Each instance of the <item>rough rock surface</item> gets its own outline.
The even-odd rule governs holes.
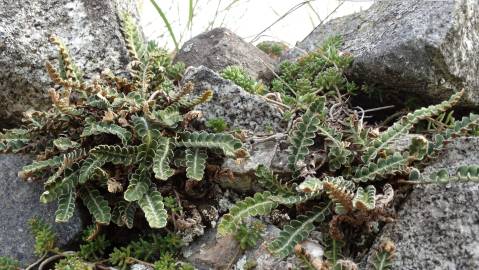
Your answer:
[[[67,244],[78,236],[82,229],[82,224],[78,210],[75,213],[71,220],[65,224],[54,224],[56,204],[50,204],[46,205],[39,202],[40,195],[43,191],[43,185],[40,183],[28,183],[21,180],[17,177],[17,172],[31,161],[30,157],[24,155],[10,154],[2,154],[0,157],[0,206],[2,217],[0,220],[0,256],[8,256],[19,260],[23,266],[27,265],[36,260],[33,253],[34,249],[34,238],[30,233],[27,225],[28,220],[34,217],[38,217],[47,222],[54,225],[54,229],[58,236],[58,245],[63,246]]]
[[[375,89],[381,90],[385,99],[395,93],[398,98],[405,93],[423,97],[431,103],[446,99],[455,90],[466,88],[466,94],[461,105],[479,107],[479,101],[479,27],[479,4],[477,0],[439,1],[428,1],[406,0],[400,1],[378,0],[368,10],[348,16],[336,19],[316,28],[310,35],[297,45],[298,49],[290,51],[288,58],[292,58],[305,51],[312,51],[330,36],[341,35],[345,42],[342,49],[351,53],[356,57],[352,66],[353,78],[364,80]]]
[[[0,103],[3,107],[0,111],[0,127],[12,126],[19,122],[22,112],[30,108],[42,109],[49,105],[47,90],[51,84],[44,67],[46,60],[55,62],[58,53],[56,48],[48,42],[48,37],[53,34],[61,38],[68,47],[75,61],[80,69],[84,70],[87,76],[108,67],[112,70],[122,68],[127,61],[126,51],[120,31],[119,20],[117,14],[119,9],[113,0],[100,1],[90,0],[34,0],[27,3],[23,1],[0,1],[0,57]],[[133,7],[134,1],[122,1],[122,8],[131,12],[135,12]]]
[[[256,132],[279,132],[285,129],[286,124],[279,109],[270,103],[266,102],[261,96],[250,94],[232,82],[224,79],[212,70],[203,66],[198,67],[189,67],[186,71],[183,80],[183,84],[190,81],[195,84],[193,95],[199,95],[207,89],[211,89],[214,93],[212,100],[204,104],[198,105],[195,109],[202,111],[205,119],[218,118],[223,118],[230,127],[245,129]]]
[[[236,269],[240,270],[244,269],[244,265],[249,261],[253,261],[257,264],[255,270],[297,269],[301,264],[295,256],[290,256],[282,260],[272,255],[267,249],[267,244],[277,237],[280,233],[280,229],[272,225],[268,225],[262,236],[263,241],[259,241],[258,245],[254,249],[247,250],[243,253],[240,249],[238,242],[231,236],[217,238],[215,229],[210,230],[191,245],[183,250],[183,256],[199,270],[220,269]]]
[[[479,183],[464,183],[462,184],[434,185],[420,186],[415,188],[399,211],[396,222],[385,226],[375,246],[385,239],[389,238],[396,244],[397,251],[393,269],[409,270],[416,269],[479,269],[479,210],[477,206],[479,202]],[[425,176],[441,168],[446,168],[450,173],[454,172],[459,166],[471,164],[479,164],[479,138],[474,136],[469,138],[462,138],[448,145],[435,161],[425,169]],[[371,261],[373,256],[371,255],[367,260]]]
[[[281,259],[271,254],[267,249],[267,247],[270,242],[278,237],[281,230],[273,225],[268,225],[265,231],[262,235],[263,241],[258,244],[255,248],[246,251],[242,257],[237,261],[236,265],[237,269],[245,269],[244,266],[249,260],[255,262],[256,266],[254,269],[259,270],[270,270],[283,269],[287,270],[292,269],[299,269],[302,265],[301,261],[294,255],[289,256],[283,259]]]
[[[205,66],[217,72],[219,72],[228,66],[233,65],[237,65],[242,66],[254,79],[268,79],[272,78],[272,69],[274,65],[274,60],[266,54],[251,44],[247,43],[234,33],[227,29],[223,28],[216,28],[212,30],[199,35],[186,42],[175,57],[175,61],[179,61],[183,62],[188,66]]]
[[[236,260],[240,250],[238,242],[231,236],[222,237],[217,239],[215,229],[209,230],[202,236],[183,250],[183,256],[199,270],[218,269],[230,269],[231,265],[233,265]]]

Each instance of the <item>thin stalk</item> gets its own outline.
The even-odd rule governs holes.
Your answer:
[[[153,5],[162,19],[165,24],[170,35],[172,39],[175,46],[176,51],[180,50],[179,49],[179,45],[176,38],[170,23],[165,14],[158,4],[157,4],[155,0],[150,0],[150,1]]]

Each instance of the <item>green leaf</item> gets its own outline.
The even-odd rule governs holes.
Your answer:
[[[168,107],[166,109],[154,112],[154,115],[162,125],[167,127],[172,128],[176,127],[178,123],[182,121],[183,119],[180,113],[176,107]]]
[[[186,172],[186,176],[190,179],[196,180],[199,181],[203,179],[203,176],[206,164],[207,154],[205,150],[198,148],[190,149],[192,148],[187,148],[186,151],[186,166],[187,164]]]
[[[138,147],[134,146],[130,146],[108,145],[99,145],[89,151],[92,155],[103,162],[110,162],[114,164],[118,164],[129,165],[136,161],[138,151]]]
[[[83,184],[93,176],[96,170],[97,170],[103,166],[105,162],[105,160],[92,158],[93,157],[88,157],[90,158],[85,159],[80,169],[79,180],[79,184]]]
[[[341,176],[337,177],[325,177],[323,181],[323,187],[329,197],[331,201],[335,203],[335,212],[338,214],[345,214],[351,212],[353,209],[352,201],[354,196],[355,185],[352,181],[346,180]]]
[[[323,182],[319,179],[312,177],[310,177],[306,179],[298,186],[298,190],[303,192],[306,193],[315,193],[319,192],[323,190]]]
[[[314,222],[318,222],[323,221],[328,213],[329,203],[328,206],[321,209],[320,208],[316,208],[311,212],[306,215],[300,215],[296,220],[292,220],[289,224],[285,225],[277,238],[273,241],[272,241],[268,247],[269,251],[278,256],[283,258],[289,255],[293,250],[295,245],[300,242],[306,239],[309,235],[315,228]]]
[[[53,143],[59,150],[64,151],[73,148],[77,148],[80,144],[65,137],[61,137],[54,140]]]
[[[409,161],[409,155],[408,151],[403,154],[396,152],[391,156],[384,158],[379,158],[376,163],[369,163],[363,166],[356,169],[355,177],[353,179],[354,183],[363,182],[373,181],[377,179],[381,179],[389,175],[392,175],[398,172],[405,170]]]
[[[163,198],[161,195],[161,193],[151,188],[143,197],[142,199],[137,202],[145,214],[145,216],[151,228],[162,228],[166,226],[168,217],[167,212],[164,208]]]
[[[182,137],[182,139],[178,142],[178,146],[184,146],[188,148],[198,148],[217,149],[222,150],[225,155],[229,157],[235,157],[237,152],[242,146],[241,141],[235,138],[229,134],[216,133],[196,132],[186,132]]]
[[[374,186],[370,185],[368,186],[367,186],[365,191],[362,187],[360,187],[356,190],[356,194],[353,200],[353,204],[354,208],[362,210],[373,210],[375,207],[375,200],[376,190]]]
[[[124,199],[129,202],[137,201],[141,199],[148,190],[151,184],[149,168],[143,168],[140,166],[131,176],[130,180],[130,184],[124,194]]]
[[[287,184],[283,183],[278,179],[276,175],[274,175],[272,170],[263,165],[259,165],[256,170],[255,174],[258,184],[265,189],[270,191],[276,195],[292,195],[295,193],[293,189],[294,185],[288,186]]]
[[[166,180],[174,174],[174,170],[169,166],[170,159],[173,155],[171,139],[166,137],[162,137],[158,139],[158,140],[153,161],[153,170],[155,174],[155,178],[162,180]]]
[[[314,137],[316,136],[316,132],[320,129],[321,119],[320,115],[324,109],[324,99],[319,99],[312,104],[301,118],[295,129],[293,131],[290,141],[291,145],[288,149],[290,154],[288,157],[288,165],[291,170],[298,170],[298,162],[303,161],[306,156],[309,152],[309,147],[314,144]]]
[[[131,138],[131,133],[126,129],[122,127],[115,124],[110,123],[96,122],[93,119],[89,118],[86,120],[86,124],[82,133],[81,136],[82,137],[101,134],[102,133],[106,133],[114,135],[121,139],[122,143],[125,145],[127,145]]]
[[[463,95],[464,91],[461,91],[451,96],[449,100],[443,102],[437,105],[432,105],[428,107],[422,108],[410,113],[403,117],[395,123],[385,131],[380,134],[378,138],[373,141],[368,149],[362,158],[364,162],[368,162],[373,160],[377,155],[380,151],[386,148],[395,140],[399,137],[403,135],[408,133],[411,128],[421,120],[430,117],[437,115],[449,109],[457,103]]]
[[[45,187],[45,191],[41,194],[40,198],[40,202],[45,203],[51,202],[59,197],[63,194],[70,191],[71,190],[78,184],[78,171],[71,172],[69,169],[65,175],[67,176],[60,181],[56,182],[49,186]]]
[[[58,207],[56,212],[55,213],[55,221],[58,222],[66,222],[73,216],[75,207],[75,203],[76,193],[74,189],[70,189],[70,190],[66,192],[61,195],[60,196],[58,200]]]
[[[133,202],[119,201],[113,210],[112,215],[112,221],[118,226],[125,226],[130,229],[133,228],[135,214],[138,206],[136,202]]]
[[[85,188],[81,195],[81,197],[85,205],[93,216],[94,220],[99,223],[104,224],[109,224],[111,219],[111,209],[108,204],[108,203],[100,194],[99,190],[89,188]]]
[[[58,167],[62,164],[63,160],[63,158],[59,156],[56,156],[50,159],[38,161],[35,161],[28,165],[24,166],[20,172],[19,171],[19,176],[23,178],[24,177],[48,168],[53,168]]]
[[[270,199],[271,193],[267,191],[262,193],[257,193],[252,197],[248,197],[241,201],[236,203],[230,210],[228,214],[223,215],[220,222],[218,226],[218,233],[221,235],[233,234],[232,233],[236,232],[242,222],[245,218],[254,216],[259,215],[267,215],[274,209],[278,206],[278,203]]]

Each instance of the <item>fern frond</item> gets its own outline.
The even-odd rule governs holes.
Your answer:
[[[268,248],[270,252],[282,258],[288,256],[293,250],[295,245],[300,242],[306,239],[309,235],[315,228],[314,222],[319,222],[324,220],[326,215],[328,214],[329,204],[322,209],[318,207],[313,210],[306,215],[300,215],[296,220],[292,220],[289,224],[285,225],[277,238],[269,244]]]
[[[71,190],[78,184],[78,171],[76,171],[72,172],[68,171],[65,178],[58,182],[53,183],[52,185],[48,186],[45,187],[45,191],[41,194],[40,198],[40,202],[45,203],[51,202],[52,201],[56,199],[63,194],[70,191]]]
[[[0,131],[0,151],[7,151],[16,152],[26,145],[30,140],[30,135],[28,130],[24,129],[11,129],[2,134]]]
[[[146,47],[141,32],[136,25],[133,18],[129,14],[125,13],[122,16],[122,31],[130,59],[133,61],[144,62],[146,54]]]
[[[162,180],[166,180],[174,174],[174,170],[170,167],[169,162],[170,164],[170,159],[173,155],[173,145],[170,138],[164,137],[160,137],[157,142],[157,146],[155,152],[153,160],[153,170],[155,174],[155,178]]]
[[[356,169],[355,177],[352,179],[355,183],[372,181],[383,178],[388,175],[392,175],[400,171],[405,170],[407,165],[409,161],[409,152],[402,153],[396,152],[391,156],[384,158],[379,158],[376,163],[369,163]]]
[[[248,197],[243,200],[238,202],[231,208],[229,213],[224,215],[223,216],[218,226],[218,234],[223,235],[231,234],[237,231],[238,228],[245,218],[254,216],[259,215],[267,215],[274,209],[279,205],[270,199],[271,193],[267,191],[262,193],[257,193],[252,197]]]
[[[70,190],[66,192],[61,195],[58,199],[58,207],[55,213],[55,221],[58,222],[66,222],[72,217],[74,213],[75,205],[76,193],[74,189],[68,189]]]
[[[458,168],[455,173],[451,174],[445,169],[441,169],[432,173],[426,178],[416,169],[411,170],[409,177],[409,180],[414,181],[418,183],[429,183],[446,184],[452,182],[479,182],[479,165],[465,165]]]
[[[184,120],[179,111],[176,107],[169,107],[163,110],[155,111],[154,110],[153,114],[155,118],[162,126],[170,128],[173,128],[177,126],[180,121]]]
[[[426,138],[422,136],[418,136],[413,138],[409,147],[409,154],[411,158],[418,161],[422,160],[427,156],[429,148],[429,142]]]
[[[129,202],[137,201],[140,200],[149,189],[151,182],[150,177],[149,168],[145,168],[141,166],[130,176],[130,183],[127,189],[124,193],[124,199]]]
[[[392,263],[394,259],[396,250],[395,246],[393,242],[389,240],[385,240],[380,246],[378,250],[374,259],[373,266],[375,270],[388,270],[392,269]]]
[[[241,141],[235,138],[229,134],[216,133],[196,132],[185,132],[178,144],[178,146],[184,146],[188,148],[198,148],[217,149],[222,150],[225,156],[231,157],[235,157],[238,151],[242,146]]]
[[[82,184],[86,183],[94,174],[95,172],[105,164],[105,160],[101,159],[96,159],[92,157],[89,157],[83,161],[82,165],[79,171],[80,171],[79,178],[79,183]]]
[[[61,137],[54,140],[53,143],[59,150],[64,151],[69,150],[67,149],[77,148],[80,144],[70,139],[65,137]]]
[[[275,202],[279,204],[288,206],[288,207],[303,203],[314,198],[315,197],[319,195],[319,193],[312,193],[310,194],[304,194],[284,195],[274,195],[270,196],[270,199]]]
[[[291,145],[288,149],[290,154],[288,157],[288,165],[291,170],[296,170],[298,167],[298,161],[302,161],[309,152],[308,148],[314,144],[314,138],[316,133],[320,127],[321,119],[319,114],[323,112],[324,108],[324,99],[320,99],[315,102],[310,106],[306,112],[301,118],[295,129],[292,134],[290,141]]]
[[[472,131],[479,126],[479,115],[472,113],[468,116],[464,116],[460,121],[455,121],[452,127],[445,130],[439,134],[435,134],[433,142],[429,144],[428,155],[432,155],[436,152],[442,149],[445,142],[450,139],[455,137],[462,136],[468,134]]]
[[[256,170],[255,174],[257,181],[261,187],[272,192],[273,194],[282,196],[287,195],[291,195],[295,192],[291,187],[284,183],[279,180],[276,175],[274,175],[272,170],[263,165],[259,165]]]
[[[115,124],[109,123],[99,122],[95,122],[93,119],[89,118],[86,120],[86,124],[82,133],[81,137],[96,135],[103,133],[106,133],[114,135],[121,139],[122,143],[126,146],[131,139],[131,133],[126,129]]]
[[[204,149],[196,148],[190,149],[192,148],[187,148],[186,151],[186,176],[190,179],[196,180],[199,181],[203,179],[204,172],[206,165],[207,154],[205,150]]]
[[[362,187],[360,187],[356,190],[356,194],[352,202],[354,208],[357,209],[365,211],[372,210],[375,208],[375,200],[376,190],[374,186],[370,185],[368,186],[367,186],[365,191]]]
[[[121,201],[116,204],[116,205],[112,212],[112,221],[117,225],[121,227],[121,226],[125,226],[130,229],[133,228],[135,214],[138,206],[139,205],[135,202],[129,202]]]
[[[335,203],[335,212],[338,214],[343,214],[353,211],[353,205],[352,203],[353,199],[353,193],[355,186],[353,182],[345,179],[340,176],[338,177],[326,177],[323,181],[323,187],[326,192],[331,200]]]
[[[97,223],[105,224],[109,224],[111,219],[111,209],[108,204],[108,201],[103,198],[98,190],[91,188],[85,188],[81,194],[81,199],[83,200],[84,204],[88,209]]]
[[[310,193],[315,193],[319,192],[323,190],[323,183],[320,179],[312,177],[308,177],[310,178],[305,179],[298,187],[297,189],[302,192],[312,194]]]
[[[69,93],[67,97],[61,97],[59,93],[55,89],[51,88],[48,91],[51,101],[53,105],[58,111],[59,112],[65,115],[74,116],[80,116],[83,112],[81,109],[77,109],[76,105],[70,103]]]
[[[59,58],[61,70],[62,75],[65,80],[80,81],[81,81],[82,75],[79,70],[74,63],[67,48],[61,40],[56,36],[53,35],[49,37],[49,41],[53,44],[57,46],[59,50]]]
[[[50,159],[38,161],[35,161],[28,165],[24,166],[20,172],[18,174],[23,180],[34,173],[41,171],[45,169],[59,167],[63,162],[63,158],[60,156],[56,156]]]
[[[90,155],[91,154],[95,157],[103,162],[110,162],[114,164],[122,164],[127,165],[131,164],[136,161],[138,151],[138,147],[134,146],[130,146],[108,145],[99,145],[94,148],[90,150]]]
[[[183,99],[178,103],[177,107],[181,109],[191,109],[198,105],[209,102],[213,97],[214,93],[212,90],[206,90],[199,96],[191,100],[187,100],[186,97],[184,101]]]
[[[151,190],[145,193],[142,199],[137,202],[145,214],[145,216],[151,228],[162,228],[166,226],[168,217],[167,212],[164,208],[163,198],[161,195],[161,193],[153,189],[149,189]]]
[[[386,148],[395,140],[400,136],[408,133],[411,128],[421,120],[430,117],[437,115],[449,109],[453,106],[459,101],[465,91],[463,90],[451,96],[450,99],[439,104],[419,109],[413,112],[408,114],[395,123],[385,131],[381,133],[379,137],[372,142],[370,146],[366,152],[362,157],[364,162],[368,162],[373,160],[377,155],[381,151]]]

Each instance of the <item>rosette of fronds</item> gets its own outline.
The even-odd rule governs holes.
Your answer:
[[[24,114],[24,123],[22,127],[0,133],[0,150],[12,152],[22,151],[37,153],[37,159],[22,169],[19,174],[24,179],[44,180],[45,190],[41,197],[42,202],[58,201],[56,222],[67,222],[73,215],[76,202],[81,200],[98,224],[108,224],[112,221],[120,226],[132,227],[136,211],[141,208],[151,228],[161,228],[166,226],[168,218],[159,187],[169,178],[203,180],[207,159],[218,160],[226,156],[235,158],[246,154],[240,141],[229,134],[219,133],[212,134],[196,131],[190,124],[199,113],[190,111],[197,105],[208,101],[212,96],[212,90],[206,90],[198,96],[192,96],[193,84],[178,85],[184,67],[180,64],[173,64],[167,52],[159,48],[153,43],[146,44],[131,17],[125,14],[123,32],[130,59],[127,73],[115,73],[111,71],[104,71],[99,78],[89,81],[84,79],[82,73],[74,64],[73,58],[58,37],[52,37],[51,42],[59,47],[59,67],[47,61],[46,68],[56,87],[48,90],[53,106],[49,111],[29,111]],[[175,162],[185,158],[187,162]]]

